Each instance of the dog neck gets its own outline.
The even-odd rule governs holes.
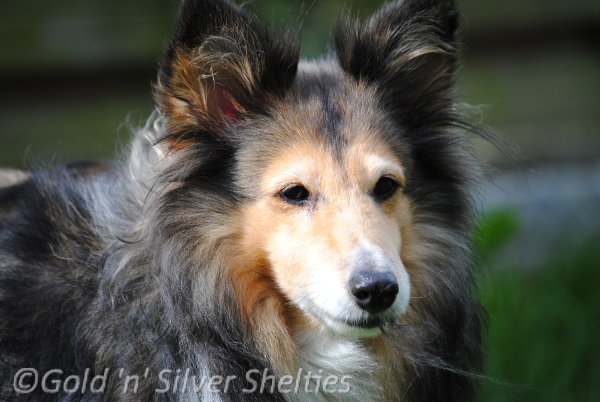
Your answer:
[[[296,331],[295,337],[298,353],[299,366],[304,372],[312,374],[307,388],[309,392],[304,389],[307,398],[314,399],[353,401],[380,400],[383,390],[381,386],[379,373],[382,366],[377,355],[366,340],[348,338],[334,333],[325,327],[315,328],[303,328]]]

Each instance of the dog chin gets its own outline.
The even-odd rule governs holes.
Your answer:
[[[353,338],[365,338],[374,337],[380,335],[381,331],[379,323],[372,326],[329,318],[325,318],[322,322],[329,330],[338,335]]]

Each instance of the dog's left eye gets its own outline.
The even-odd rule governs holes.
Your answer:
[[[281,198],[288,202],[296,204],[302,203],[308,199],[310,195],[309,191],[302,185],[296,185],[292,187],[285,190],[281,193]]]
[[[376,184],[372,191],[373,197],[380,201],[384,201],[388,199],[395,193],[399,186],[400,186],[398,182],[393,179],[389,177],[381,177]]]

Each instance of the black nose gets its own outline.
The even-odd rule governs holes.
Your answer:
[[[390,307],[394,302],[399,290],[395,276],[390,272],[380,272],[362,271],[353,275],[350,280],[351,292],[355,298],[359,306],[364,310],[370,313],[378,313]]]

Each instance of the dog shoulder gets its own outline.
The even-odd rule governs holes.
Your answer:
[[[39,266],[44,270],[51,266],[62,266],[69,262],[60,256],[64,255],[77,260],[86,260],[89,253],[98,247],[99,242],[94,232],[88,193],[91,183],[103,175],[110,174],[112,168],[110,164],[99,162],[83,162],[62,166],[48,171],[20,174],[19,180],[13,181],[12,185],[0,187],[0,271],[6,272],[16,266]]]

